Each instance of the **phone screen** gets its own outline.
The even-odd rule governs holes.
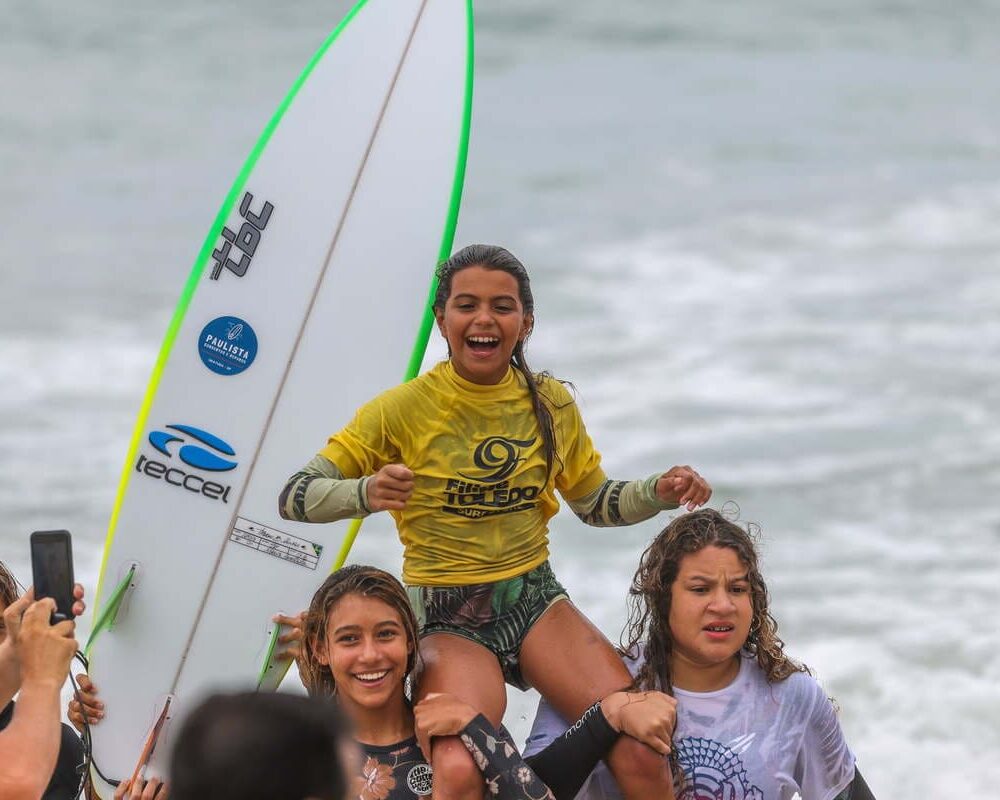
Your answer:
[[[71,538],[68,531],[38,531],[31,534],[31,545],[33,580],[36,599],[51,597],[56,601],[57,607],[53,620],[68,619],[72,618],[74,576],[73,571]]]

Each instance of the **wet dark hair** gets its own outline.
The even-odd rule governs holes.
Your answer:
[[[748,571],[752,616],[748,637],[741,649],[755,656],[769,683],[777,682],[796,672],[808,672],[807,668],[785,656],[784,643],[777,635],[777,624],[769,610],[769,593],[760,571],[755,542],[760,530],[750,523],[745,529],[713,509],[703,509],[674,518],[644,552],[630,588],[630,613],[622,639],[623,650],[631,657],[637,657],[640,643],[644,643],[644,663],[635,681],[637,687],[671,692],[672,679],[671,670],[672,640],[669,624],[672,586],[678,574],[682,558],[710,546],[733,549]]]
[[[416,665],[419,639],[417,621],[403,586],[393,575],[376,567],[364,565],[349,565],[330,574],[314,595],[305,619],[305,644],[303,656],[297,664],[310,696],[336,697],[337,689],[330,667],[319,662],[315,654],[324,649],[327,641],[327,624],[331,610],[344,597],[355,594],[380,600],[392,608],[400,615],[410,648],[406,669],[407,679]]]
[[[347,780],[343,754],[354,743],[333,703],[285,693],[248,693],[212,695],[189,714],[183,723],[171,756],[169,780],[171,797],[175,800],[300,800],[311,798],[318,800],[342,800],[346,796]]]
[[[20,594],[20,585],[13,575],[4,564],[0,561],[0,602],[5,607],[10,605],[17,600]]]
[[[468,268],[478,266],[486,269],[506,272],[517,280],[520,301],[526,315],[534,316],[534,303],[528,274],[523,264],[505,248],[496,245],[474,244],[461,249],[439,265],[436,271],[437,285],[433,305],[435,311],[444,312],[447,301],[451,295],[453,278],[456,273]],[[510,362],[522,375],[529,391],[535,416],[541,433],[546,461],[547,474],[551,474],[556,452],[554,425],[552,415],[539,390],[539,385],[552,377],[546,373],[534,374],[526,362],[523,339],[514,348]]]

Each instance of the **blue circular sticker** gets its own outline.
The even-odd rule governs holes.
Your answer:
[[[202,331],[198,345],[200,357],[206,367],[218,374],[227,376],[241,373],[252,364],[257,354],[258,344],[255,332],[247,322],[236,317],[224,316],[215,319],[208,323]]]

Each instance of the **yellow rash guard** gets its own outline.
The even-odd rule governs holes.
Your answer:
[[[512,368],[498,385],[478,385],[462,379],[447,360],[410,382],[388,390],[360,408],[352,421],[331,439],[319,454],[333,463],[347,480],[370,475],[389,463],[403,463],[415,473],[415,488],[403,511],[392,511],[404,549],[403,579],[406,584],[441,586],[493,582],[515,577],[543,563],[548,557],[547,523],[560,507],[554,491],[571,501],[596,491],[607,479],[574,400],[564,386],[552,378],[541,378],[540,391],[554,419],[557,456],[547,481],[543,443],[522,373]]]

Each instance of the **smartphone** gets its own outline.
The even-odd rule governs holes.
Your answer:
[[[64,529],[54,531],[36,531],[31,534],[30,539],[34,592],[36,600],[45,597],[54,598],[57,607],[51,618],[52,624],[72,618],[74,579],[71,538],[70,533]]]

